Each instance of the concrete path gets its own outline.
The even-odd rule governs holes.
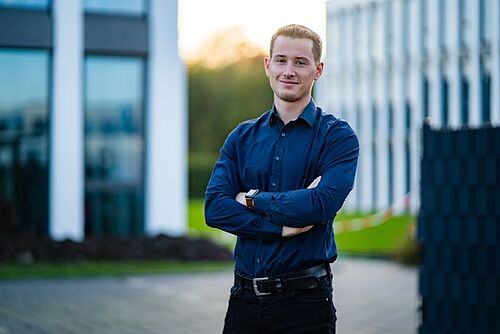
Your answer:
[[[160,275],[119,278],[101,278],[5,281],[0,281],[0,334],[61,333],[147,334],[166,333],[170,334],[221,333],[232,276],[231,272],[183,275]],[[338,310],[337,334],[415,334],[417,326],[417,269],[400,266],[392,262],[380,260],[352,259],[341,258],[332,267],[335,275],[334,288],[335,304]]]

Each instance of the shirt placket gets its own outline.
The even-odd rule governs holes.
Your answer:
[[[286,141],[290,126],[282,126],[284,125],[278,127],[276,143],[275,148],[273,152],[271,169],[269,183],[269,192],[277,192],[280,188],[281,174],[283,162],[283,157]],[[256,268],[256,274],[261,273],[264,265],[263,260],[266,253],[266,244],[261,242],[261,247],[259,247],[256,256],[255,264]]]

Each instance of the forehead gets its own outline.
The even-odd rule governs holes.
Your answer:
[[[272,52],[272,56],[276,56],[299,57],[313,59],[313,53],[312,49],[313,47],[313,43],[310,39],[302,38],[292,38],[285,36],[278,36],[274,43]]]

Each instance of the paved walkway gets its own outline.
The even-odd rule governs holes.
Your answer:
[[[61,333],[93,333],[147,334],[166,333],[171,334],[220,333],[226,308],[229,289],[232,279],[232,272],[184,275],[160,275],[119,278],[100,278],[9,281],[0,282],[0,334]],[[335,303],[338,310],[337,334],[415,334],[417,325],[417,269],[400,266],[389,261],[358,259],[340,259],[332,267],[335,275],[334,290]]]

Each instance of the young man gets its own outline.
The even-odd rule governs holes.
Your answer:
[[[346,122],[324,112],[316,106],[311,96],[313,83],[321,77],[324,65],[321,61],[322,46],[320,37],[308,28],[298,25],[289,25],[279,29],[272,37],[269,56],[264,59],[265,71],[274,94],[274,107],[258,118],[241,123],[229,135],[221,150],[206,191],[205,215],[207,224],[238,236],[235,251],[235,279],[225,320],[224,333],[335,333],[336,314],[332,299],[332,277],[329,265],[338,257],[332,226],[334,218],[353,186],[359,150],[357,136]]]

